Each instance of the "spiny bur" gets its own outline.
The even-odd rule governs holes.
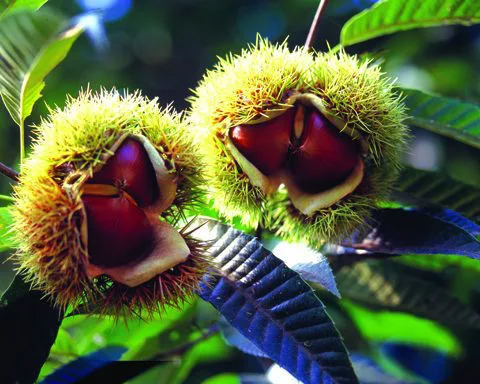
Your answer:
[[[401,97],[394,92],[391,80],[383,76],[378,67],[342,52],[312,53],[300,48],[289,50],[286,43],[274,45],[260,38],[256,43],[237,55],[231,55],[219,61],[214,68],[206,73],[190,99],[191,107],[189,122],[198,133],[198,140],[206,158],[209,193],[217,209],[229,219],[239,216],[244,224],[253,227],[260,225],[274,229],[286,239],[294,241],[302,240],[313,246],[319,246],[326,241],[334,241],[344,237],[363,225],[378,201],[386,198],[397,176],[408,133],[404,123],[405,115]]]
[[[97,93],[84,92],[76,99],[70,98],[65,108],[50,110],[49,115],[36,128],[36,136],[31,153],[24,165],[15,192],[13,232],[21,247],[14,257],[20,271],[33,286],[49,294],[60,308],[92,302],[102,312],[120,316],[140,313],[144,310],[151,314],[167,305],[178,305],[189,298],[208,266],[200,243],[192,237],[185,220],[185,212],[194,210],[202,194],[202,160],[182,117],[169,108],[161,110],[155,100],[150,101],[137,93],[121,95],[115,90]]]

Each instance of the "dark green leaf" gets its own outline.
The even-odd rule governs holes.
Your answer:
[[[45,84],[44,79],[66,56],[74,42],[82,31],[82,27],[78,24],[72,26],[60,33],[59,32],[66,22],[64,18],[55,13],[42,11],[37,13],[17,13],[7,16],[0,24],[0,53],[2,57],[0,64],[0,93],[7,108],[14,121],[22,128],[24,120],[30,115],[35,102],[40,98]]]
[[[474,220],[479,221],[480,217],[480,189],[470,185],[460,182],[440,173],[420,170],[409,167],[405,167],[402,172],[396,186],[401,193],[394,196],[407,204],[422,205],[435,204],[458,212],[465,216]]]
[[[454,223],[448,222],[421,211],[412,209],[378,209],[373,214],[368,231],[356,231],[340,244],[345,247],[364,250],[375,253],[400,254],[450,254],[463,255],[475,259],[480,259],[480,240],[475,237],[479,232],[471,232],[467,229]],[[476,231],[478,226],[469,228]]]
[[[418,90],[401,88],[401,91],[405,97],[404,101],[408,109],[409,117],[407,122],[412,125],[429,130],[435,133],[449,137],[480,149],[480,106],[459,100],[426,93]]]
[[[415,28],[439,26],[453,24],[471,25],[480,22],[480,8],[477,0],[384,0],[377,3],[370,8],[356,15],[346,22],[341,32],[341,44],[345,46],[351,45],[384,35]]]
[[[450,294],[448,290],[443,288],[440,284],[430,281],[425,273],[420,273],[414,268],[408,267],[392,261],[384,260],[355,263],[354,265],[341,268],[337,275],[337,283],[343,296],[361,303],[374,307],[409,313],[434,320],[441,323],[454,324],[469,327],[480,328],[480,316],[471,308]]]
[[[35,290],[29,290],[29,285],[24,282],[21,276],[17,275],[8,289],[0,299],[0,339],[2,340],[0,350],[0,383],[7,383],[19,382],[24,383],[31,383],[35,381],[43,364],[47,358],[58,331],[62,319],[62,315],[57,308],[54,308],[49,300],[43,297],[43,293]]]
[[[201,239],[213,241],[209,252],[219,270],[205,276],[199,295],[220,311],[230,323],[274,361],[304,383],[328,383],[339,380],[345,383],[354,383],[358,382],[339,334],[321,302],[308,285],[292,270],[268,251],[254,238],[230,227],[210,220],[202,228]]]

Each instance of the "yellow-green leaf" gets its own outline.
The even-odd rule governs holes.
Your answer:
[[[341,32],[341,44],[345,46],[351,45],[377,37],[411,29],[454,24],[470,25],[480,22],[480,9],[478,0],[384,0],[377,3],[368,9],[351,18],[344,26]]]

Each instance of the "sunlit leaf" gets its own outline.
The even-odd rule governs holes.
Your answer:
[[[347,247],[375,252],[394,254],[450,254],[463,255],[476,259],[480,259],[480,242],[473,234],[454,224],[438,219],[420,211],[399,209],[379,209],[374,213],[371,227],[368,233],[357,232],[341,244]]]
[[[1,201],[6,202],[12,202],[15,200],[10,196],[4,195],[0,195],[0,203]]]
[[[384,0],[375,4],[370,8],[356,15],[346,22],[341,31],[341,44],[345,46],[351,45],[384,35],[416,28],[438,26],[455,24],[470,25],[480,22],[480,8],[477,0],[426,0],[422,1],[414,0]]]
[[[12,238],[9,232],[9,227],[12,221],[12,217],[9,210],[9,207],[0,207],[0,252],[10,249],[14,247],[14,243]]]
[[[115,346],[109,346],[84,356],[82,356],[63,366],[47,377],[42,380],[40,384],[73,383],[77,383],[87,377],[93,372],[98,370],[111,362],[118,361],[125,352],[127,348]]]
[[[380,342],[389,341],[403,343],[431,348],[435,350],[442,351],[452,356],[459,356],[462,350],[460,343],[456,337],[446,328],[430,320],[419,318],[409,314],[385,311],[374,311],[357,305],[346,299],[342,299],[340,303],[347,311],[356,324],[363,336],[371,341]]]
[[[471,308],[452,295],[447,289],[443,288],[441,283],[435,283],[426,273],[390,260],[362,262],[353,265],[341,268],[336,275],[339,288],[344,297],[372,307],[404,312],[431,319],[441,323],[454,324],[465,327],[480,328],[480,316]]]
[[[0,91],[4,102],[10,114],[17,125],[21,126],[26,118],[30,115],[34,104],[41,96],[41,92],[44,87],[44,78],[64,59],[74,42],[83,30],[79,25],[72,26],[60,33],[67,20],[55,13],[42,11],[37,13],[19,13],[8,16],[0,23],[0,53],[2,57],[0,64]]]
[[[320,253],[302,244],[295,244],[281,241],[272,250],[275,256],[282,260],[287,266],[299,274],[303,279],[320,285],[333,294],[338,297],[341,297],[335,282],[335,278],[326,257]]]
[[[43,364],[47,358],[61,322],[62,316],[58,309],[53,307],[51,302],[39,291],[29,291],[29,285],[24,282],[21,276],[17,275],[8,289],[0,299],[0,337],[2,341],[0,349],[0,359],[2,366],[0,370],[0,383],[26,382],[30,383],[35,381]]]
[[[199,295],[217,308],[233,326],[277,363],[305,383],[325,383],[340,380],[345,383],[358,383],[341,338],[325,310],[324,306],[312,290],[298,275],[264,248],[256,239],[228,226],[211,221],[202,227],[203,233],[198,235],[205,240],[214,240],[209,252],[220,271],[205,276]]]
[[[72,45],[84,29],[81,21],[60,32],[60,28],[64,27],[66,22],[64,18],[53,12],[40,11],[35,13],[14,13],[4,18],[0,24],[0,79],[0,92],[3,101],[12,118],[20,128],[21,156],[22,161],[24,156],[24,121],[31,113],[34,105],[38,100],[45,85],[44,79],[67,55]]]
[[[431,94],[417,90],[401,88],[401,92],[405,97],[404,102],[408,109],[408,123],[415,126],[429,130],[435,133],[449,137],[475,147],[480,148],[480,106],[459,100]]]
[[[47,2],[49,0],[3,0],[0,4],[0,19],[8,14],[15,12],[28,11],[35,11]]]
[[[402,171],[398,182],[396,186],[399,192],[395,197],[410,204],[422,206],[434,203],[438,205],[455,211],[478,222],[480,219],[480,189],[453,179],[440,173],[420,170],[409,167],[405,167]]]
[[[222,373],[224,374],[219,374],[211,377],[203,381],[201,384],[243,384],[239,375],[231,373]],[[271,383],[264,381],[264,383],[269,384]],[[255,383],[250,383],[253,384]]]

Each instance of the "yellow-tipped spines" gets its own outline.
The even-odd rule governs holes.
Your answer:
[[[190,99],[191,109],[189,120],[194,130],[199,133],[199,145],[203,147],[207,165],[206,173],[210,196],[216,208],[228,219],[239,217],[244,224],[253,227],[261,225],[275,230],[287,239],[305,241],[314,247],[344,237],[363,224],[377,202],[387,197],[396,179],[407,136],[404,108],[399,95],[394,92],[392,81],[384,76],[378,67],[341,51],[337,53],[311,53],[301,48],[289,50],[286,43],[274,44],[259,38],[256,43],[237,55],[232,55],[220,60],[214,68],[206,73]],[[360,141],[362,165],[348,194],[333,191],[340,196],[335,204],[320,203],[313,214],[292,198],[287,189],[294,190],[282,173],[268,180],[269,188],[264,188],[265,180],[259,181],[258,170],[252,173],[250,161],[243,154],[231,149],[231,129],[243,125],[255,128],[259,122],[273,120],[297,104],[302,104],[324,116],[338,131]],[[280,185],[285,179],[286,188]]]
[[[33,286],[47,293],[59,307],[64,308],[69,304],[75,305],[87,301],[98,303],[102,312],[128,315],[143,309],[152,312],[162,308],[164,304],[176,305],[189,297],[197,285],[206,266],[200,245],[178,227],[179,232],[190,250],[190,257],[184,262],[164,272],[163,278],[155,278],[136,287],[130,287],[116,282],[105,275],[92,277],[88,269],[88,245],[85,208],[82,199],[81,187],[113,154],[112,147],[121,137],[130,136],[145,139],[153,146],[176,187],[173,202],[156,216],[173,228],[178,226],[186,210],[194,211],[203,193],[202,160],[192,139],[192,134],[182,117],[169,108],[161,110],[155,100],[148,100],[137,92],[122,95],[116,90],[109,91],[103,90],[98,93],[87,91],[81,93],[78,98],[68,98],[65,108],[52,109],[36,128],[33,148],[22,169],[19,182],[15,187],[15,202],[13,210],[13,233],[20,247],[14,257],[19,269]]]

